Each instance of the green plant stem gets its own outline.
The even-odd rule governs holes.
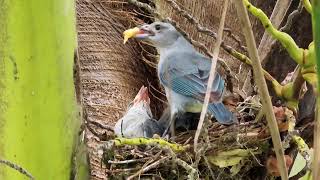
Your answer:
[[[273,143],[275,152],[277,157],[279,168],[280,173],[283,180],[288,180],[288,175],[285,162],[284,153],[281,142],[280,138],[280,134],[278,130],[278,127],[275,116],[273,112],[273,108],[264,77],[262,67],[259,58],[254,37],[249,19],[248,14],[245,8],[246,0],[241,1],[237,0],[234,0],[234,4],[235,4],[240,21],[243,28],[243,32],[245,36],[249,54],[252,61],[253,68],[255,76],[255,81],[258,86],[259,92],[261,97],[262,105],[263,103],[263,108],[267,118],[269,129],[271,133]]]
[[[320,25],[320,0],[313,0],[312,3],[313,10],[312,11],[313,34],[314,40],[314,46],[316,63],[318,68],[317,69],[317,80],[318,84],[315,89],[315,93],[317,98],[316,109],[316,116],[314,128],[314,149],[313,170],[313,178],[316,179],[320,177],[320,125],[320,85],[319,87],[320,79],[320,31],[319,33]]]
[[[294,40],[293,40],[291,36],[286,33],[276,30],[266,15],[262,10],[257,8],[251,4],[248,0],[243,0],[244,3],[249,12],[260,20],[264,27],[266,31],[270,33],[272,37],[279,41],[288,52],[291,57],[299,64],[303,64],[303,49],[298,47]]]
[[[118,138],[114,139],[115,146],[132,145],[158,145],[162,147],[170,147],[173,151],[178,152],[185,151],[187,147],[188,146],[183,146],[175,143],[171,143],[167,141],[162,139],[152,138]]]
[[[61,180],[71,179],[73,152],[75,148],[80,126],[79,109],[75,96],[74,71],[74,54],[77,42],[76,33],[75,0],[33,0],[23,1],[1,0],[0,5],[0,102],[0,157],[16,163],[28,170],[36,180],[52,179]],[[26,179],[23,174],[1,165],[0,170],[0,180],[17,180]]]
[[[311,15],[312,13],[312,6],[309,0],[302,0],[304,6],[308,13],[309,12]]]

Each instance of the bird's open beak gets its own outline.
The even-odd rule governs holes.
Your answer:
[[[143,103],[147,104],[145,105],[150,105],[150,99],[148,93],[148,88],[143,86],[142,86],[135,98],[133,102],[133,106],[134,106],[142,102]]]
[[[149,26],[147,25],[142,25],[141,27],[137,27],[124,31],[123,35],[124,37],[124,45],[128,40],[130,38],[145,39],[150,36],[153,36],[154,34],[154,32],[150,30]]]

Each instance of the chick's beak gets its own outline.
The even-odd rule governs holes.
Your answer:
[[[135,106],[141,103],[144,103],[149,106],[150,104],[150,99],[148,93],[148,88],[143,86],[142,86],[135,98],[133,102],[133,106]]]

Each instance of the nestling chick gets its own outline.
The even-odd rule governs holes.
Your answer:
[[[131,138],[142,137],[146,137],[150,138],[155,134],[161,135],[164,131],[158,123],[159,122],[152,118],[152,113],[150,107],[150,99],[148,95],[148,91],[147,87],[142,86],[138,93],[134,99],[129,105],[128,109],[124,116],[115,124],[114,131],[117,136],[122,137]]]

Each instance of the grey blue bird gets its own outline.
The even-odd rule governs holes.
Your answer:
[[[211,68],[211,60],[200,53],[185,39],[183,35],[176,30],[174,26],[169,23],[159,22],[153,22],[155,23],[142,25],[134,38],[151,42],[157,49],[160,55],[160,59],[158,65],[158,75],[161,83],[164,87],[170,108],[171,120],[171,124],[174,130],[174,119],[181,114],[186,112],[190,112],[194,113],[201,112],[202,107],[207,88],[209,76]],[[210,103],[208,107],[208,112],[214,116],[216,120],[222,124],[231,124],[235,121],[235,117],[224,105],[221,101],[224,93],[224,80],[217,72],[211,90]]]
[[[129,105],[128,109],[124,116],[115,124],[114,130],[115,134],[119,137],[133,138],[140,137],[146,137],[148,138],[153,137],[154,134],[162,135],[165,127],[161,127],[155,119],[153,119],[150,107],[150,99],[148,95],[148,91],[147,87],[142,86],[140,90],[134,99]]]

